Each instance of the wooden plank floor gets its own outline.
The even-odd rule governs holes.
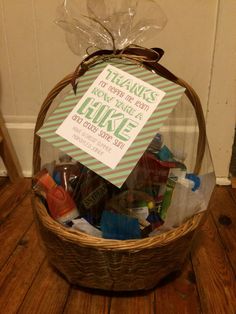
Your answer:
[[[30,181],[24,179],[11,185],[8,180],[0,180],[0,241],[1,245],[0,256],[0,314],[20,313],[25,314],[39,313],[46,314],[56,313],[85,314],[183,314],[192,313],[227,314],[236,313],[236,285],[235,281],[236,269],[236,191],[228,187],[216,187],[211,201],[208,218],[195,239],[194,247],[182,273],[177,277],[165,282],[154,290],[144,293],[130,293],[122,294],[95,292],[71,286],[54,270],[49,265],[37,237],[30,201]]]

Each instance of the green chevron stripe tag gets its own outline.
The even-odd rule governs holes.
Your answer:
[[[71,91],[49,117],[37,134],[59,149],[63,151],[115,185],[121,187],[159,129],[164,123],[183,94],[185,89],[165,79],[130,61],[124,60],[112,59],[106,62],[100,63],[92,67],[79,79],[76,97]]]

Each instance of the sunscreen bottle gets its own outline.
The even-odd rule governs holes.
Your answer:
[[[35,177],[38,183],[44,190],[46,194],[46,198],[48,205],[49,211],[52,217],[59,222],[65,224],[75,218],[79,216],[78,210],[73,200],[69,194],[62,186],[58,186],[53,179],[49,174],[45,168]]]

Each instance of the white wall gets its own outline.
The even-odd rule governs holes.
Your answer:
[[[191,84],[200,96],[207,121],[207,128],[217,177],[227,178],[236,115],[235,96],[236,60],[235,56],[236,32],[235,21],[236,0],[183,0],[179,1],[171,0],[159,0],[158,2],[168,17],[169,22],[164,30],[147,43],[148,46],[159,46],[165,50],[165,55],[161,62],[177,75],[183,78]],[[57,81],[72,71],[80,61],[78,56],[73,55],[65,43],[63,32],[53,22],[57,5],[62,1],[52,0],[48,1],[44,0],[0,0],[0,61],[1,65],[0,80],[0,105],[25,175],[31,175],[32,137],[34,123],[41,104],[47,93]],[[185,117],[189,117],[189,111],[180,113]],[[0,165],[1,171],[4,165]]]

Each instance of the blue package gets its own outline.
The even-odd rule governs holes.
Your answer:
[[[57,185],[61,185],[61,179],[60,172],[56,171],[54,171],[53,174],[53,178]]]
[[[201,183],[200,178],[196,175],[192,173],[188,173],[187,175],[186,173],[186,178],[194,182],[194,187],[192,189],[193,192],[200,188]]]
[[[141,238],[141,233],[139,225],[138,219],[118,214],[108,211],[103,211],[101,221],[101,229],[103,234],[103,238],[110,239],[124,240],[133,239],[137,239]]]
[[[170,150],[169,150],[167,146],[164,145],[158,153],[158,156],[161,161],[174,161],[173,159],[173,155]]]
[[[160,225],[164,223],[164,222],[160,216],[157,212],[151,212],[147,218],[146,220],[150,223],[153,224],[160,224]]]

